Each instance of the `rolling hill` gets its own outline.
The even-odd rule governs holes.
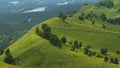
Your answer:
[[[109,63],[110,61],[109,60],[106,64],[104,61],[104,57],[113,58],[118,58],[120,61],[120,55],[115,53],[117,52],[116,51],[120,49],[120,25],[116,24],[112,24],[107,21],[103,21],[99,16],[104,12],[107,17],[107,19],[116,18],[117,15],[120,14],[114,11],[118,9],[119,8],[115,6],[119,6],[115,3],[118,3],[118,0],[111,1],[113,1],[115,5],[111,8],[107,8],[104,6],[97,7],[95,4],[90,5],[86,5],[78,12],[71,17],[67,17],[64,22],[61,18],[56,17],[45,21],[35,26],[30,30],[21,38],[13,44],[8,47],[10,50],[11,54],[13,57],[16,63],[16,65],[21,67],[28,68],[119,68],[120,66],[120,64],[117,64]],[[67,40],[66,44],[65,44],[61,46],[63,47],[59,48],[50,43],[49,40],[46,39],[36,33],[36,28],[40,29],[38,30],[41,31],[42,31],[42,26],[43,24],[47,24],[51,29],[52,33],[56,35],[60,38],[64,36],[65,36]],[[87,55],[84,53],[84,51],[87,46],[90,46],[90,51],[94,51],[97,53],[93,56]],[[83,17],[92,12],[96,14],[98,17],[98,18],[93,17],[89,17],[93,19],[92,20],[88,18],[84,18],[84,20],[79,17],[82,14]],[[75,39],[76,40],[79,42],[82,42],[82,46],[81,48],[77,48],[73,51],[71,50],[74,44]],[[100,54],[100,52],[101,48],[105,48],[108,50],[107,54],[103,55]],[[0,60],[3,61],[6,56],[4,53],[1,57],[0,55]],[[113,11],[110,13],[106,12],[108,11]],[[93,20],[95,21],[93,24]],[[111,14],[114,13],[114,15]],[[105,25],[105,27],[102,26]],[[115,8],[114,10],[112,9]]]
[[[21,67],[10,65],[5,63],[1,63],[0,61],[0,68],[19,68]]]

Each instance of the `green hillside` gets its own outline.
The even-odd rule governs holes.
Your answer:
[[[0,68],[21,68],[19,67],[7,64],[0,62]]]
[[[92,46],[92,49],[99,51],[101,47],[102,48],[107,47],[109,51],[110,55],[117,55],[113,52],[118,49],[119,49],[119,40],[120,40],[118,36],[119,36],[119,34],[114,32],[98,28],[95,28],[90,25],[89,26],[85,24],[78,24],[73,22],[69,22],[69,19],[66,20],[66,22],[64,22],[60,19],[58,18],[54,18],[44,22],[42,22],[47,24],[52,28],[52,32],[56,34],[60,37],[64,36],[67,37],[68,40],[66,45],[63,45],[63,47],[61,49],[51,45],[48,40],[44,39],[36,34],[36,27],[40,27],[41,30],[41,28],[42,23],[34,27],[25,35],[15,43],[13,44],[9,47],[14,58],[15,58],[17,65],[19,65],[25,67],[40,67],[44,68],[47,67],[52,68],[60,67],[71,68],[76,67],[74,68],[80,67],[87,68],[91,67],[92,68],[98,67],[99,68],[115,68],[113,67],[118,68],[119,66],[120,65],[108,64],[104,63],[103,59],[102,58],[92,57],[88,57],[87,55],[83,54],[82,49],[78,49],[75,51],[71,51],[71,45],[69,45],[69,42],[72,41],[77,40],[81,41],[84,45],[82,46],[84,47],[88,45]],[[114,43],[114,50],[113,48],[111,43]],[[118,40],[118,41],[114,41],[114,40]],[[4,57],[3,55],[1,58]],[[109,41],[106,41],[107,40]],[[107,42],[104,42],[105,41]]]
[[[113,8],[118,9],[118,0],[114,0],[114,7],[110,8],[107,8],[103,6],[98,8],[94,5],[87,5],[85,6],[78,12],[71,17],[67,17],[64,22],[61,18],[56,17],[45,21],[35,26],[30,30],[21,38],[13,44],[7,48],[11,49],[10,50],[11,54],[13,57],[17,66],[23,67],[26,68],[120,68],[120,64],[116,64],[110,63],[110,57],[111,58],[118,58],[116,59],[120,60],[120,54],[116,54],[116,51],[120,51],[120,27],[119,23],[114,24],[113,22],[112,24],[107,21],[100,20],[102,19],[98,17],[98,18],[93,17],[81,19],[81,16],[79,20],[79,17],[82,13],[82,17],[83,17],[92,12],[93,13],[95,13],[95,15],[99,16],[104,12],[106,12],[107,19],[116,18],[116,15],[119,15],[120,13],[114,12]],[[41,36],[36,33],[37,27],[41,33],[42,31],[43,33],[42,26],[43,24],[47,24],[51,29],[52,33],[56,35],[60,38],[62,37],[66,37],[67,40],[66,44],[62,45],[62,47],[60,48],[50,43],[50,41]],[[75,48],[75,50],[70,50],[73,48],[74,42],[74,41],[77,41],[82,43],[82,47],[78,48]],[[101,54],[100,51],[102,48],[106,48],[108,52],[106,53],[108,54]],[[5,56],[6,57],[4,53],[0,58],[1,61],[4,61]],[[109,60],[106,62],[104,62],[104,57],[108,56]],[[88,54],[85,54],[85,48],[86,48],[89,47]],[[113,16],[112,13],[107,13],[107,11],[111,11],[113,10],[114,14]],[[93,52],[95,52],[95,55],[93,55]],[[99,10],[99,9],[103,9],[104,10]],[[95,21],[93,24],[93,20]]]

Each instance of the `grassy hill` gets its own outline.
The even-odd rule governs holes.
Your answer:
[[[0,62],[0,68],[21,68],[16,66],[15,66],[4,63]]]
[[[52,28],[52,32],[56,34],[60,37],[64,36],[67,37],[68,40],[66,45],[62,45],[64,46],[60,49],[56,47],[51,45],[48,40],[45,39],[39,36],[35,33],[36,29],[36,27],[40,27],[41,30],[41,28],[42,23],[34,27],[26,34],[20,39],[15,43],[13,44],[9,47],[11,51],[12,56],[15,58],[17,65],[19,65],[25,67],[40,67],[44,68],[46,67],[53,68],[60,67],[71,68],[75,67],[75,68],[79,67],[86,68],[96,68],[94,67],[101,68],[118,68],[119,66],[120,65],[108,64],[104,63],[102,58],[92,57],[88,57],[87,55],[83,54],[82,49],[79,50],[79,49],[75,51],[71,51],[71,45],[69,45],[69,42],[72,41],[77,40],[81,41],[84,45],[82,46],[84,47],[88,45],[91,45],[94,50],[99,51],[100,48],[107,47],[109,51],[109,53],[112,53],[112,55],[115,55],[114,52],[116,49],[119,49],[119,35],[118,33],[113,33],[115,32],[105,30],[101,28],[97,29],[98,28],[91,27],[91,25],[87,26],[89,25],[86,26],[86,24],[78,24],[73,22],[69,22],[69,19],[66,20],[66,22],[64,22],[59,18],[55,18],[48,20],[44,22],[42,22],[47,24]],[[4,59],[4,54],[1,58],[3,57]],[[114,46],[114,50],[113,48],[112,46]],[[111,44],[114,43],[114,45]],[[68,44],[69,46],[69,47],[67,46]],[[118,41],[116,41],[117,39]]]
[[[120,25],[117,25],[111,24],[98,18],[93,18],[91,19],[95,20],[95,24],[91,24],[93,23],[88,19],[80,20],[78,18],[81,14],[82,13],[86,14],[90,12],[88,10],[92,9],[97,6],[94,5],[86,5],[88,6],[84,6],[82,10],[81,8],[81,12],[76,13],[72,18],[70,17],[69,19],[69,17],[64,21],[63,21],[59,18],[58,17],[47,20],[35,26],[30,30],[21,38],[13,44],[7,48],[10,48],[11,54],[15,60],[17,66],[25,67],[29,68],[33,67],[31,68],[119,68],[120,66],[120,64],[105,63],[103,58],[95,57],[100,54],[100,49],[103,48],[107,48],[108,52],[106,56],[110,57],[109,58],[114,57],[118,58],[120,61],[120,55],[116,54],[116,51],[120,49],[120,29]],[[42,37],[37,34],[36,33],[36,28],[38,27],[40,31],[42,31],[42,27],[41,29],[42,24],[46,24],[51,27],[52,33],[53,33],[57,35],[60,38],[64,36],[67,38],[67,42],[64,46],[63,44],[61,49],[57,47],[52,45],[49,41]],[[84,54],[84,48],[89,45],[91,47],[90,51],[91,50],[96,52],[96,56],[89,56]],[[76,40],[83,43],[83,46],[79,49],[74,50],[76,51],[71,51],[71,49],[75,40]],[[105,10],[101,11],[95,9],[91,12],[96,12],[96,14],[103,13]],[[0,60],[3,61],[5,57],[5,55],[4,53],[1,57],[0,55]],[[104,8],[108,11],[113,10],[111,9],[107,9],[107,8],[103,7],[99,7],[102,9]],[[103,24],[107,26],[106,27],[104,30],[103,25]],[[118,14],[111,16],[114,17]],[[117,3],[116,0],[113,2]]]

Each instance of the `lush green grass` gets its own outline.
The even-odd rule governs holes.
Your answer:
[[[120,55],[116,55],[116,53],[115,52],[120,49],[120,25],[113,25],[95,18],[95,24],[93,25],[90,21],[86,19],[83,21],[78,20],[77,17],[84,11],[85,14],[89,13],[91,10],[97,14],[99,15],[100,14],[104,12],[106,13],[108,17],[113,17],[117,16],[112,14],[113,11],[115,15],[114,8],[116,9],[117,8],[117,4],[113,9],[110,9],[103,7],[96,8],[94,5],[89,5],[82,8],[81,11],[76,14],[71,18],[67,18],[64,23],[60,18],[57,18],[57,17],[46,21],[35,26],[30,30],[21,38],[9,47],[12,55],[16,62],[16,65],[23,67],[30,67],[37,68],[41,67],[42,68],[119,68],[120,66],[120,64],[117,65],[109,63],[105,63],[103,60],[103,58],[92,57],[86,56],[88,55],[83,54],[83,48],[89,45],[93,48],[91,49],[95,51],[98,53],[99,53],[101,48],[107,48],[108,50],[108,54],[109,58],[112,57],[117,57],[120,61]],[[66,45],[63,45],[62,48],[58,48],[54,46],[47,40],[39,36],[35,33],[37,26],[41,31],[41,25],[44,23],[48,24],[51,28],[53,33],[59,36],[59,38],[63,37],[64,35],[67,39],[67,41]],[[75,50],[77,51],[71,51],[71,47],[73,46],[68,43],[72,42],[72,43],[76,40],[83,43],[83,47],[80,49]],[[5,56],[5,55],[1,55],[0,59],[2,62]],[[104,29],[102,27],[103,23],[108,28]],[[108,12],[106,11],[110,10],[112,11],[108,13]],[[117,3],[117,0],[115,0],[114,3]],[[101,10],[102,9],[104,10]]]
[[[19,68],[21,67],[11,65],[4,63],[0,62],[0,68]]]
[[[63,45],[62,49],[60,49],[56,47],[51,45],[47,40],[42,38],[35,33],[36,27],[39,27],[41,30],[41,24],[38,25],[34,27],[25,35],[15,43],[10,46],[11,53],[15,59],[17,64],[18,65],[24,67],[39,67],[46,68],[44,67],[55,68],[63,67],[68,68],[80,68],[78,67],[87,68],[118,68],[119,66],[120,65],[108,64],[104,63],[102,58],[92,57],[88,57],[88,56],[83,54],[82,50],[78,52],[70,51],[71,47],[66,47],[68,46]],[[70,45],[68,44],[71,40],[72,42],[75,40],[81,41],[84,45],[82,46],[84,47],[87,45],[89,45],[93,47],[91,48],[99,52],[100,48],[104,48],[104,47],[108,48],[110,54],[111,52],[114,56],[116,54],[114,53],[118,48],[119,50],[119,42],[120,40],[118,36],[119,36],[119,33],[115,33],[111,31],[105,30],[101,28],[96,28],[93,26],[89,24],[87,25],[83,23],[84,24],[73,23],[75,22],[69,22],[72,20],[67,19],[66,22],[60,21],[62,20],[58,18],[54,18],[49,20],[48,20],[42,23],[45,23],[49,25],[52,29],[52,32],[56,34],[60,37],[64,36],[67,37],[67,41],[68,40],[66,45]],[[1,60],[5,57],[3,56],[5,55],[1,56]],[[114,46],[114,50],[113,48]]]

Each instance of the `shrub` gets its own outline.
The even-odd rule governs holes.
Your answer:
[[[106,29],[106,27],[103,23],[102,28],[105,29]]]
[[[65,38],[67,37],[62,37],[61,39],[61,43],[64,44],[66,44],[67,39]]]
[[[11,54],[9,49],[7,49],[5,53],[6,57],[5,56],[4,62],[10,64],[15,64],[14,60]]]
[[[104,55],[106,55],[108,50],[105,48],[101,48],[100,53]]]
[[[106,62],[106,64],[109,60],[109,58],[108,57],[104,57],[104,62]]]
[[[64,13],[60,12],[58,16],[60,18],[61,18],[64,22],[67,17]]]

